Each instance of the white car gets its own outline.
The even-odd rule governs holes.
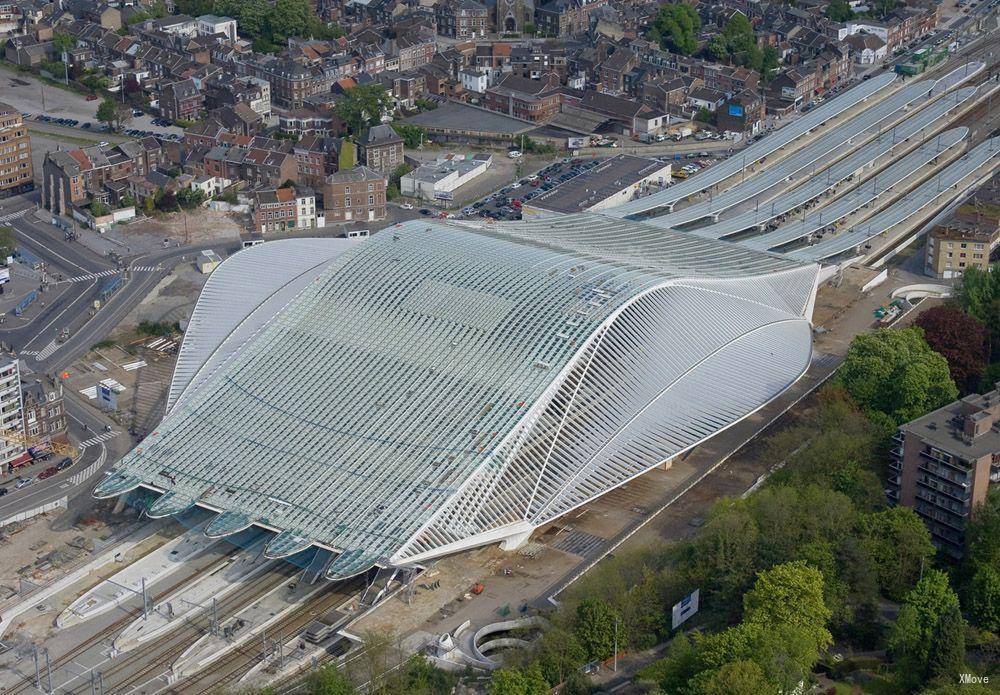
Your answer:
[[[527,181],[534,181],[538,179],[538,175],[536,174],[531,174],[526,177]]]
[[[415,207],[411,204],[407,203],[402,203],[401,205],[400,203],[400,208],[406,210],[411,210]]]
[[[518,150],[512,150],[507,153],[508,157],[512,159],[520,158],[523,154]]]

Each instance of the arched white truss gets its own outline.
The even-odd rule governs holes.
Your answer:
[[[755,411],[794,382],[807,368],[811,354],[810,316],[818,268],[719,242],[658,230],[641,223],[583,214],[488,228],[421,220],[400,225],[348,249],[334,240],[264,244],[225,261],[204,291],[183,346],[167,416],[154,433],[121,461],[94,494],[108,497],[142,486],[167,493],[151,509],[158,517],[199,505],[220,513],[207,527],[214,536],[228,535],[254,524],[276,531],[265,554],[282,558],[315,544],[339,553],[325,572],[332,578],[348,577],[378,564],[411,562],[526,533],[663,462]]]

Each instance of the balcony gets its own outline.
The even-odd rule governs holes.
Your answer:
[[[917,507],[916,510],[921,517],[936,523],[942,524],[957,531],[964,533],[964,522],[951,519],[945,514],[930,511],[922,507]]]
[[[968,475],[959,476],[947,470],[941,470],[934,464],[926,464],[922,463],[918,465],[918,469],[952,485],[968,488]]]
[[[901,446],[905,441],[906,434],[901,431],[897,430],[892,437],[892,441],[899,443]]]
[[[953,490],[949,485],[928,479],[927,476],[921,476],[916,479],[917,484],[932,491],[946,496],[964,505],[969,502],[970,497],[969,493],[964,490],[962,495]]]
[[[889,468],[894,471],[901,472],[901,463],[897,460],[891,460],[889,464]]]
[[[932,453],[928,450],[921,450],[920,455],[927,459],[946,466],[963,473],[968,473],[968,466],[963,466],[961,460],[956,458],[952,458],[946,459]]]
[[[968,517],[969,511],[966,507],[956,510],[947,505],[942,501],[938,501],[932,498],[929,494],[925,492],[919,486],[915,491],[915,498],[920,500],[931,506],[934,510],[938,510],[957,517],[964,518]]]

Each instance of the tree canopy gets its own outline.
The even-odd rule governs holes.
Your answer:
[[[839,379],[857,403],[869,413],[882,413],[894,426],[907,422],[956,399],[959,393],[949,374],[947,361],[929,347],[919,326],[905,329],[883,329],[870,334],[861,334],[854,338],[839,373]]]
[[[964,634],[964,623],[959,613],[959,599],[949,584],[947,575],[937,570],[928,570],[909,593],[890,629],[888,645],[896,657],[900,675],[904,682],[915,685],[925,681],[932,675],[932,659],[937,659],[939,669],[942,663],[955,659],[947,645],[943,644],[944,639],[955,639],[956,629]],[[960,625],[955,625],[955,614]],[[950,625],[941,624],[949,621]]]
[[[353,136],[360,136],[366,128],[380,124],[384,114],[391,112],[393,105],[392,98],[381,84],[359,85],[348,90],[336,102],[333,108],[334,114],[346,124],[349,131]]]
[[[669,3],[660,6],[659,10],[650,25],[647,36],[651,40],[659,42],[662,47],[682,55],[691,55],[698,50],[698,37],[701,26],[700,16],[692,6],[682,3]]]
[[[954,305],[943,305],[933,307],[921,313],[914,323],[924,330],[924,337],[931,349],[944,357],[947,361],[951,378],[963,392],[974,391],[979,387],[980,379],[986,367],[988,340],[986,328],[977,320]]]
[[[831,0],[824,11],[825,16],[829,19],[835,22],[844,22],[853,18],[854,14],[849,3],[845,0]]]
[[[215,0],[211,5],[211,13],[232,17],[237,20],[240,34],[252,40],[256,51],[274,52],[282,48],[290,37],[324,39],[332,39],[344,35],[343,29],[336,26],[329,27],[318,18],[307,0],[277,0],[272,4],[265,0]],[[205,4],[202,0],[182,0],[181,9],[187,4],[195,11],[203,9]]]

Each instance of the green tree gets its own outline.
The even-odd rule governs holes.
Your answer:
[[[399,136],[403,138],[405,147],[412,149],[418,148],[423,142],[427,132],[422,128],[418,126],[402,123],[393,123],[392,127]]]
[[[995,633],[1000,633],[1000,569],[992,566],[984,566],[979,568],[973,576],[969,587],[967,604],[971,618],[978,626]]]
[[[352,695],[357,691],[347,675],[333,665],[327,665],[310,673],[306,678],[307,689],[310,695]]]
[[[527,680],[523,672],[519,669],[511,667],[506,667],[494,671],[491,676],[489,689],[490,695],[527,695]]]
[[[110,210],[107,205],[99,201],[94,200],[90,204],[90,208],[91,214],[95,217],[102,217],[109,214]]]
[[[587,658],[586,652],[577,639],[574,633],[559,626],[553,626],[544,632],[538,640],[537,649],[537,659],[547,681],[556,684],[563,682],[570,673],[586,662]]]
[[[928,672],[934,633],[943,615],[950,610],[959,608],[958,598],[949,585],[947,575],[937,570],[928,570],[907,597],[890,629],[888,647],[897,659],[900,677],[912,686],[922,681]]]
[[[835,22],[846,22],[854,17],[854,13],[846,0],[832,0],[827,6],[824,13],[827,18]]]
[[[971,316],[984,325],[989,335],[989,359],[991,363],[1000,362],[1000,263],[995,263],[989,271],[982,271],[976,268],[969,268],[964,272],[961,284],[957,289],[956,299],[961,307]],[[992,388],[992,382],[987,381],[986,387]]]
[[[109,99],[104,99],[98,107],[96,114],[96,118],[100,121],[106,123],[111,128],[116,128],[118,121],[118,111],[116,101]]]
[[[772,628],[783,624],[802,629],[813,640],[817,654],[833,641],[827,627],[831,614],[823,599],[823,574],[800,560],[779,565],[759,573],[753,589],[744,596],[744,620]]]
[[[947,608],[937,621],[932,635],[927,673],[926,677],[931,680],[941,680],[953,683],[964,669],[965,655],[965,640],[966,624],[956,603]]]
[[[71,35],[58,31],[53,33],[52,39],[53,47],[61,54],[70,50],[76,46],[76,39]]]
[[[861,334],[854,338],[839,373],[839,379],[857,403],[866,411],[884,413],[895,425],[907,422],[956,399],[959,393],[949,374],[947,360],[931,350],[924,339],[922,330],[918,326],[905,329],[882,329],[870,334]]]
[[[754,661],[744,660],[729,663],[715,670],[701,672],[692,681],[688,689],[692,695],[772,695],[780,690],[778,686],[767,678],[761,668]]]
[[[575,634],[588,660],[602,660],[612,655],[614,648],[616,623],[619,619],[618,615],[608,603],[600,599],[587,599],[580,603],[576,611]]]
[[[662,47],[683,55],[691,55],[698,49],[698,37],[701,26],[700,17],[692,6],[682,3],[669,3],[660,6],[659,10],[650,25],[647,35],[650,40],[659,42]]]
[[[445,695],[450,694],[458,680],[455,675],[432,665],[424,655],[418,653],[410,657],[405,665],[401,685],[404,692],[414,695]]]
[[[698,111],[695,116],[695,120],[707,124],[712,122],[713,118],[713,114],[709,109],[705,107],[701,107]]]
[[[380,123],[383,115],[391,111],[393,104],[392,98],[381,84],[358,85],[346,91],[344,95],[334,104],[333,111],[347,126],[349,131],[352,135],[359,136],[366,128]]]
[[[894,507],[878,512],[864,515],[859,522],[861,543],[869,559],[869,567],[883,593],[894,600],[901,600],[916,583],[923,567],[931,561],[935,551],[926,526],[915,512],[907,507]]]
[[[774,46],[767,44],[761,50],[761,62],[759,70],[762,78],[765,82],[769,81],[774,75],[779,66],[779,58],[777,50]]]

